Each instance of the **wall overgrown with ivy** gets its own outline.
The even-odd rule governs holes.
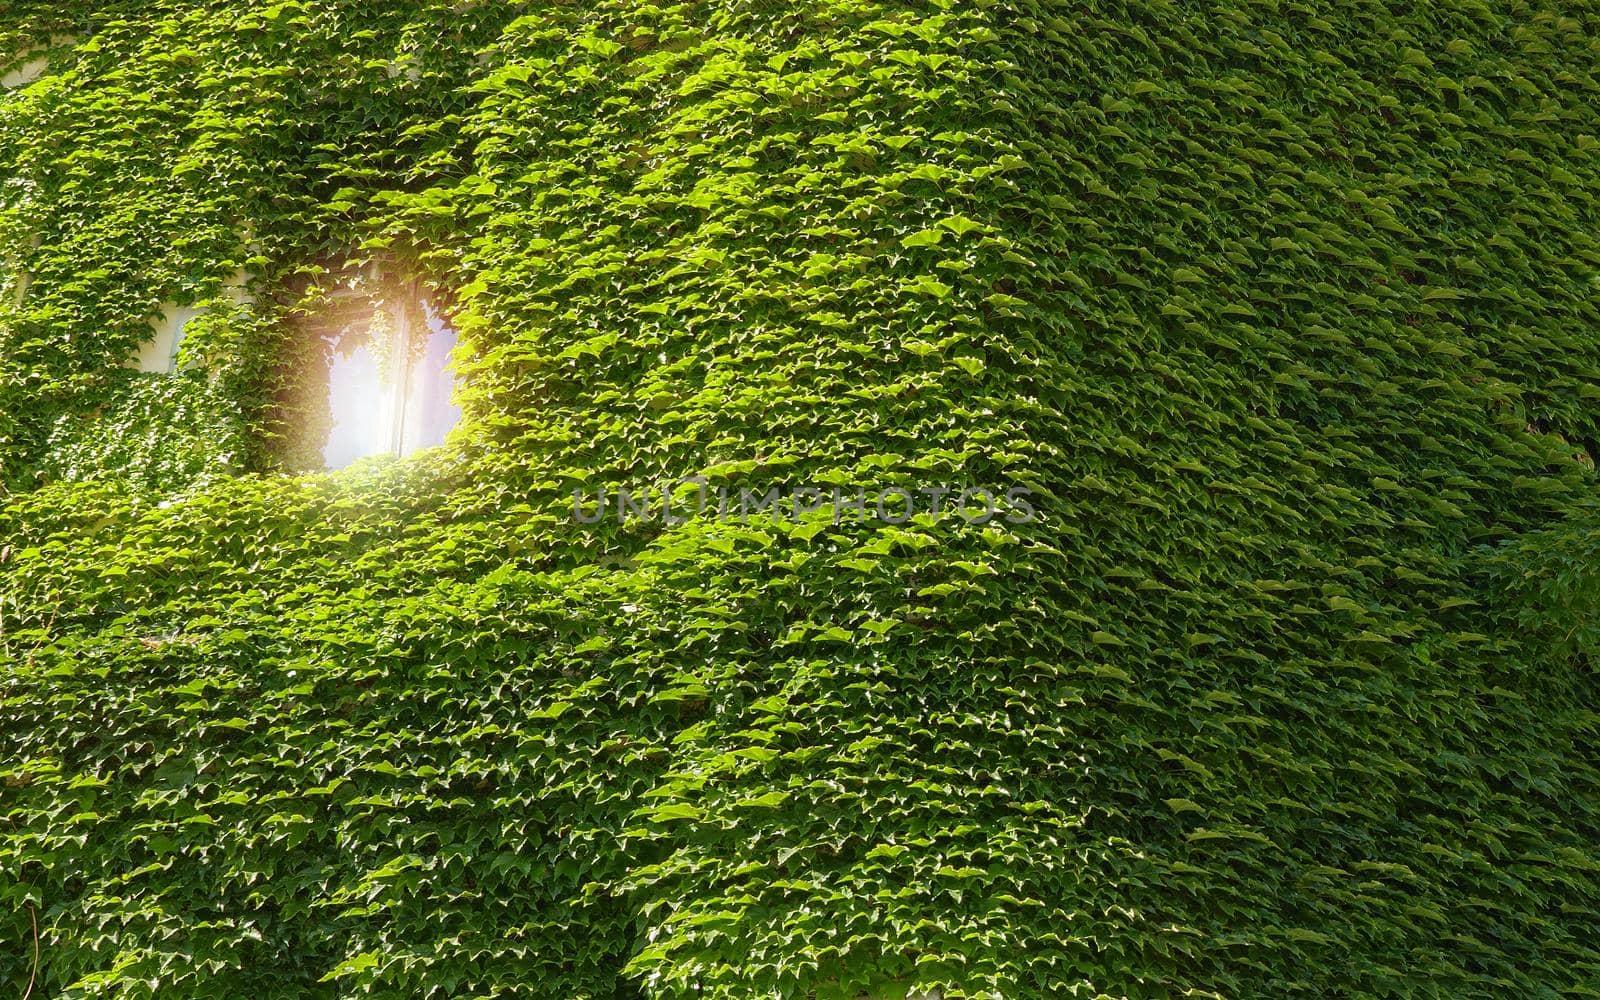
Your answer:
[[[1593,566],[1600,373],[1600,10],[1590,3],[970,0],[245,2],[16,0],[0,8],[0,52],[49,57],[50,73],[0,101],[0,983],[41,997],[859,997],[1575,997],[1600,995],[1600,800]],[[295,332],[318,287],[372,259],[433,284],[461,327],[464,424],[443,450],[307,476],[294,439],[307,344]],[[1029,487],[1035,522],[831,524],[828,509],[797,522],[577,523],[572,490],[693,475],[720,486]],[[208,307],[168,377],[124,368],[164,302]],[[239,303],[223,287],[243,270],[253,294]]]

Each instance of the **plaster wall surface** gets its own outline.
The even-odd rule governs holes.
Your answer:
[[[0,77],[0,87],[9,90],[19,88],[33,82],[42,76],[48,67],[48,61],[41,56],[28,61],[10,70]]]

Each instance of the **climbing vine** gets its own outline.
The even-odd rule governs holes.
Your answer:
[[[1600,990],[1600,819],[1592,573],[1600,314],[1600,13],[1589,4],[767,0],[23,2],[0,11],[0,142],[0,982],[40,997],[1578,997]],[[315,379],[306,331],[334,286],[374,265],[427,286],[458,328],[461,425],[443,449],[312,473]],[[780,509],[758,518],[577,518],[573,494],[667,482],[719,489],[901,490],[922,505],[902,521]],[[1035,517],[984,521],[933,514],[927,499],[978,487],[1027,490]],[[198,309],[172,374],[127,365],[171,304]]]

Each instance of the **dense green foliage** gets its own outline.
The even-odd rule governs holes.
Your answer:
[[[0,7],[0,52],[49,52],[51,73],[0,98],[0,986],[44,997],[849,997],[938,990],[948,997],[1544,997],[1600,995],[1600,793],[1595,637],[1600,359],[1600,10],[1589,4],[922,0],[484,1],[29,0]],[[328,475],[294,475],[304,349],[294,320],[329,276],[373,258],[438,287],[461,329],[464,424],[444,449]],[[725,485],[1031,486],[1041,517],[1031,524],[790,522],[576,523],[572,490],[696,474]],[[212,307],[170,377],[123,368],[165,301]],[[222,287],[242,269],[254,295],[240,305]]]

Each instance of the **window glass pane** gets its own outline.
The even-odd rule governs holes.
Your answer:
[[[413,330],[414,342],[408,352],[410,367],[407,380],[400,448],[402,454],[443,444],[447,434],[459,420],[462,411],[453,402],[454,379],[449,366],[451,353],[457,343],[457,334],[453,327],[433,310],[431,304],[424,303],[420,323]]]
[[[392,450],[392,431],[394,408],[394,391],[368,336],[352,335],[330,343],[328,381],[331,426],[323,454],[327,469],[340,469],[361,458]]]

